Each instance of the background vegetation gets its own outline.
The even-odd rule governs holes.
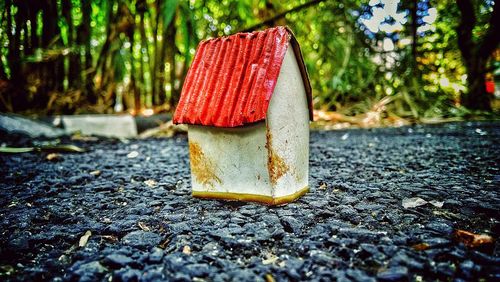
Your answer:
[[[465,115],[472,110],[491,110],[492,94],[485,81],[494,79],[500,55],[498,50],[500,9],[492,0],[479,1],[467,0],[450,1],[422,0],[401,1],[395,0],[347,1],[305,0],[282,1],[272,0],[157,0],[2,0],[0,4],[0,111],[47,114],[62,113],[108,113],[126,111],[137,113],[151,108],[156,112],[172,110],[178,99],[185,76],[199,40],[278,25],[290,25],[300,42],[313,87],[315,108],[350,115],[383,110],[385,117],[422,119]]]

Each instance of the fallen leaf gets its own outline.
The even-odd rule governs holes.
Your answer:
[[[9,276],[15,273],[15,268],[13,266],[9,265],[1,265],[0,268],[0,273],[4,274],[2,276],[4,275],[8,277]]]
[[[156,128],[149,129],[145,131],[139,135],[139,138],[143,139],[153,137],[171,137],[179,133],[187,133],[187,126],[185,125],[179,125],[173,124],[172,120],[165,123]]]
[[[485,234],[476,234],[468,231],[462,230],[456,230],[454,235],[456,240],[462,243],[468,247],[473,248],[481,247],[487,245],[491,245],[494,243],[494,239],[490,236]]]
[[[44,145],[46,146],[34,147],[0,147],[0,153],[23,153],[36,151],[55,152],[76,152],[80,153],[86,151],[82,148],[78,147],[74,145]]]
[[[402,205],[405,209],[418,207],[427,204],[428,202],[423,199],[419,197],[415,197],[411,198],[406,198],[402,200]]]
[[[429,203],[438,208],[442,208],[444,204],[444,201],[439,201],[433,200],[429,202]]]
[[[476,133],[482,136],[487,135],[487,132],[482,130],[478,128],[476,128],[475,131]]]
[[[342,139],[343,141],[348,139],[349,135],[347,132],[346,134],[345,134],[341,137],[341,141]]]
[[[114,243],[119,241],[117,237],[112,235],[101,235],[101,238],[106,240],[107,241],[112,242]]]
[[[18,148],[12,147],[0,147],[0,153],[20,153],[31,152],[35,150],[35,148],[31,147]]]
[[[417,251],[422,251],[426,250],[430,248],[429,244],[425,243],[422,243],[414,245],[411,247]]]
[[[135,158],[139,156],[139,152],[135,151],[131,151],[127,156],[127,158]]]
[[[62,159],[61,155],[56,153],[51,153],[46,156],[46,160],[51,161],[57,161]]]
[[[269,273],[264,276],[266,282],[274,282],[276,281],[272,275],[272,274]]]
[[[157,184],[158,183],[154,180],[151,179],[144,181],[145,184],[150,187],[155,187]]]
[[[99,139],[97,137],[91,136],[82,135],[78,133],[77,133],[72,136],[71,135],[71,140],[82,141],[98,141]]]
[[[463,218],[460,215],[453,213],[449,211],[443,210],[444,211],[438,210],[434,210],[433,213],[434,215],[441,216],[445,218],[455,220]]]
[[[168,244],[170,241],[169,239],[166,239],[158,245],[159,248],[164,249],[165,249]]]
[[[147,225],[142,222],[138,222],[138,226],[144,231],[150,231],[150,229]]]
[[[89,239],[92,234],[90,230],[89,230],[80,238],[78,246],[81,247],[85,247],[85,246],[87,243]]]
[[[43,146],[36,148],[38,150],[50,152],[75,152],[80,153],[85,152],[85,149],[82,148],[74,145],[68,144],[64,144],[62,145],[49,145]]]
[[[319,189],[323,190],[326,189],[327,189],[327,184],[323,182],[319,187]]]
[[[187,245],[183,247],[182,253],[187,254],[185,255],[190,255],[191,253],[191,248]]]
[[[91,171],[90,174],[94,176],[98,176],[102,173],[101,172],[100,170],[93,170],[95,171]]]

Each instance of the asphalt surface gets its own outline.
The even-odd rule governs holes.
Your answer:
[[[434,126],[419,126],[385,129],[311,132],[310,192],[296,202],[283,206],[271,207],[255,204],[193,199],[190,195],[188,156],[186,135],[169,139],[76,141],[64,140],[86,148],[89,152],[78,154],[62,153],[51,161],[47,160],[47,153],[29,153],[0,156],[0,280],[109,281],[289,281],[319,280],[356,281],[449,281],[500,280],[500,252],[498,240],[500,232],[500,171],[500,123],[457,123]],[[471,247],[457,235],[457,229],[490,236],[495,242]],[[31,140],[1,135],[0,142],[9,145],[30,145]],[[416,196],[430,203],[421,206],[405,208],[402,203],[413,203]]]

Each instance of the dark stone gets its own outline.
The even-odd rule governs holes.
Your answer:
[[[152,263],[160,263],[164,255],[164,251],[162,249],[158,248],[155,247],[149,255],[149,261]]]
[[[98,278],[102,276],[102,274],[106,272],[108,270],[97,261],[92,261],[87,263],[79,265],[79,267],[74,270],[73,275],[75,275],[81,281],[87,281],[98,280]]]
[[[17,234],[11,238],[8,242],[8,245],[7,245],[10,250],[23,251],[30,250],[29,237],[27,234],[24,234],[20,233],[22,234]]]
[[[176,272],[173,278],[168,280],[179,282],[188,282],[192,281],[191,277],[187,274],[178,272]]]
[[[285,216],[281,218],[281,224],[282,224],[285,231],[289,233],[300,234],[303,226],[303,222],[301,222],[294,218],[290,216]]]
[[[453,276],[455,272],[454,268],[449,264],[451,263],[443,262],[442,263],[438,263],[436,266],[436,271],[441,275],[444,277],[449,277]]]
[[[173,271],[177,271],[177,270],[182,268],[186,263],[185,259],[184,258],[181,254],[177,253],[172,253],[174,254],[169,254],[164,257],[163,262],[164,260],[164,265]]]
[[[346,276],[348,277],[354,281],[365,282],[376,281],[376,279],[372,277],[371,277],[365,272],[361,270],[355,269],[348,269],[346,272]]]
[[[120,254],[111,254],[107,256],[103,259],[103,264],[112,268],[120,268],[133,262],[134,262],[134,260],[127,256]]]
[[[150,282],[159,281],[163,281],[167,279],[165,279],[164,268],[161,266],[160,266],[152,268],[150,267],[144,270],[141,276],[141,281]]]
[[[474,275],[474,271],[475,265],[473,261],[469,260],[466,260],[459,264],[459,270],[461,274],[463,277],[464,278],[468,280],[472,279]]]
[[[210,268],[208,264],[202,264],[196,263],[198,264],[190,264],[185,266],[184,268],[186,271],[186,273],[192,277],[200,277],[202,278],[207,276],[210,272]]]
[[[343,234],[349,238],[352,238],[357,239],[363,241],[375,241],[381,236],[380,232],[371,231],[363,228],[340,228],[339,233]]]
[[[432,222],[428,224],[427,223],[426,228],[435,232],[442,235],[450,235],[453,231],[453,227],[446,223],[442,222]]]
[[[179,233],[186,233],[192,229],[192,226],[189,226],[187,223],[183,222],[179,222],[181,223],[170,224],[169,227],[172,231],[172,232]]]
[[[360,218],[357,212],[353,207],[349,206],[339,206],[339,215],[340,215],[342,219],[352,221],[354,221],[354,223],[358,223],[360,219]]]
[[[129,268],[125,268],[125,269],[118,270],[113,276],[116,281],[129,282],[135,281],[139,281],[139,279],[141,276],[141,272],[138,270]]]
[[[162,237],[161,236],[157,234],[152,232],[138,231],[134,231],[129,233],[122,238],[122,242],[127,245],[140,248],[147,248],[152,247],[158,245],[161,241]]]
[[[254,273],[250,270],[244,269],[237,269],[239,270],[235,270],[228,273],[231,281],[256,281],[260,280],[260,277],[259,277]]]
[[[408,279],[408,269],[405,267],[392,267],[390,268],[377,274],[377,278],[381,281],[407,281]]]
[[[446,247],[450,245],[451,243],[451,241],[447,239],[443,238],[428,238],[430,239],[425,239],[425,241],[424,242],[429,245],[430,248],[437,248]]]

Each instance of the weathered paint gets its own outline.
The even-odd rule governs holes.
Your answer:
[[[190,125],[188,129],[189,144],[197,144],[196,150],[190,149],[191,161],[205,158],[209,160],[209,166],[213,173],[209,178],[213,180],[213,175],[217,176],[218,181],[211,181],[211,185],[205,185],[204,178],[196,176],[199,172],[192,172],[192,182],[193,196],[205,198],[212,198],[260,202],[268,204],[281,204],[294,200],[304,194],[308,189],[309,123],[307,100],[298,65],[293,51],[289,49],[286,53],[278,81],[268,111],[266,121],[249,126],[234,128],[221,128],[205,126]]]
[[[270,156],[279,156],[280,161],[274,169],[277,173],[273,185],[273,196],[277,198],[295,193],[308,186],[309,158],[309,115],[304,85],[301,80],[300,73],[300,68],[292,50],[287,50],[285,56],[273,97],[269,106],[266,122],[269,139]]]
[[[265,123],[261,122],[253,125],[240,128],[224,128],[208,127],[192,125],[188,125],[188,136],[190,144],[194,143],[199,145],[199,150],[203,152],[204,158],[211,160],[214,173],[220,181],[212,181],[213,186],[207,186],[192,172],[192,186],[193,192],[209,192],[234,193],[262,195],[272,197],[271,187],[267,170],[267,155],[265,129]]]
[[[180,100],[175,112],[173,122],[180,123],[221,127],[235,127],[258,122],[265,119],[274,90],[282,67],[282,62],[288,49],[292,49],[299,61],[299,76],[307,90],[304,94],[308,102],[309,115],[312,120],[312,97],[308,78],[298,44],[291,31],[285,27],[277,27],[251,33],[239,33],[231,36],[213,39],[201,42],[185,79]]]
[[[221,179],[217,176],[216,171],[217,168],[215,163],[210,159],[206,157],[198,143],[191,141],[189,144],[190,160],[190,164],[191,172],[198,182],[208,189],[213,189],[216,184],[222,184]]]
[[[268,151],[268,163],[267,163],[270,180],[272,185],[275,186],[280,178],[290,170],[289,166],[285,162],[276,152],[272,145],[272,134],[268,127],[266,127],[266,147]]]

